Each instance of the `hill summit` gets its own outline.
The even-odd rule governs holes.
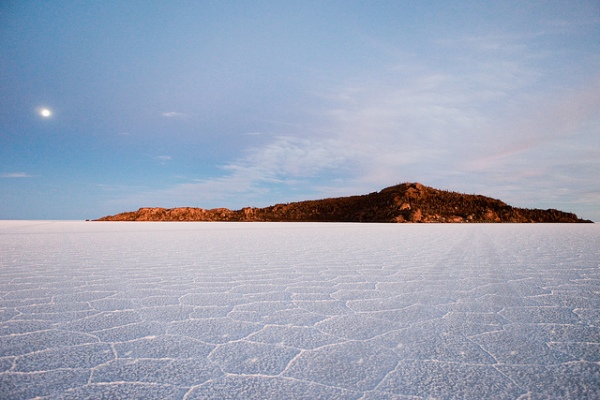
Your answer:
[[[321,222],[436,223],[531,223],[535,222],[558,223],[569,223],[592,222],[580,219],[574,214],[552,209],[547,210],[514,208],[499,200],[480,195],[463,194],[436,189],[417,183],[404,183],[364,195],[295,202],[275,205],[263,208],[247,207],[240,210],[230,210],[226,208],[207,209],[186,207],[174,208],[141,208],[137,211],[127,212],[101,218],[96,221],[266,221],[289,222]]]

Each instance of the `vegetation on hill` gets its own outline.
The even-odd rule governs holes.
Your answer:
[[[247,207],[240,210],[230,210],[225,208],[207,209],[186,207],[169,209],[161,208],[141,208],[137,211],[118,214],[101,218],[97,221],[243,221],[340,222],[445,223],[480,222],[489,223],[502,222],[523,223],[540,222],[563,223],[592,222],[580,219],[574,214],[552,209],[547,210],[514,208],[499,200],[479,195],[471,195],[439,190],[416,183],[404,183],[365,195],[304,201],[275,205],[264,208]]]

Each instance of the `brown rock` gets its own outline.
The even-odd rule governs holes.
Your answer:
[[[409,214],[409,221],[412,222],[421,222],[423,218],[423,216],[421,210],[422,209],[417,209]]]
[[[102,221],[304,221],[327,222],[523,222],[592,222],[579,219],[576,215],[552,209],[548,210],[513,208],[499,200],[479,195],[469,195],[435,189],[416,183],[404,183],[365,195],[305,201],[276,205],[264,208],[256,208],[248,207],[235,211],[224,208],[207,209],[187,207],[169,209],[145,207],[133,212],[128,212],[101,218]]]

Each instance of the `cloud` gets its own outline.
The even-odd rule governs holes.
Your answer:
[[[24,172],[15,172],[13,173],[8,173],[0,174],[0,178],[10,178],[8,179],[16,178],[14,179],[23,178],[31,178],[35,176]]]
[[[513,116],[512,120],[496,128],[496,136],[504,135],[504,140],[487,149],[481,149],[480,156],[472,160],[467,168],[482,170],[504,162],[509,157],[561,142],[573,136],[581,136],[585,130],[584,125],[600,116],[600,77],[590,82],[585,87],[561,93],[556,93],[548,99],[540,99],[531,106]],[[597,150],[600,144],[597,140],[593,145]],[[561,146],[565,153],[569,150]]]
[[[163,163],[164,163],[171,160],[173,158],[169,155],[158,155],[160,156],[155,156],[154,159],[155,159]]]
[[[161,114],[163,117],[170,118],[175,118],[184,119],[189,117],[189,114],[178,112],[170,111],[172,112],[164,112]]]
[[[121,207],[136,208],[141,204],[167,207],[186,206],[194,206],[206,208],[220,207],[239,208],[246,206],[268,205],[273,203],[273,197],[278,202],[301,200],[311,197],[319,197],[319,187],[314,183],[321,181],[330,182],[338,178],[343,180],[343,173],[351,167],[342,147],[330,139],[301,138],[288,135],[274,137],[272,141],[262,146],[248,149],[243,156],[221,166],[222,176],[193,180],[160,190],[148,190],[124,197],[114,203]],[[333,189],[323,184],[321,193],[331,193]]]
[[[193,182],[179,185],[164,192],[167,197],[194,198],[196,202],[202,199],[211,204],[216,200],[231,204],[232,208],[250,204],[230,201],[235,197],[243,193],[244,200],[256,199],[272,190],[278,186],[287,190],[301,190],[303,186],[311,187],[311,182],[319,179],[321,175],[325,174],[330,178],[348,168],[348,159],[343,153],[342,149],[329,139],[318,140],[306,139],[290,136],[280,136],[264,146],[248,149],[246,155],[223,166],[224,176],[200,180]]]
[[[154,198],[170,202],[179,199],[179,204],[211,204],[237,207],[247,205],[253,198],[258,199],[281,192],[278,202],[295,195],[297,200],[309,197],[357,194],[400,182],[416,180],[432,185],[458,173],[460,163],[478,156],[477,151],[480,141],[490,139],[480,133],[487,130],[489,122],[482,104],[496,102],[497,96],[491,95],[488,87],[478,87],[467,78],[422,68],[417,75],[411,68],[409,76],[396,65],[381,71],[379,80],[333,88],[321,94],[328,106],[322,111],[309,117],[302,132],[294,123],[279,124],[280,135],[272,136],[267,143],[246,150],[244,155],[221,166],[224,175],[178,185],[154,194]],[[243,194],[244,205],[236,201]]]

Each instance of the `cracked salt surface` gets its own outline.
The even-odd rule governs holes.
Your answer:
[[[281,223],[99,223],[36,221],[0,221],[0,399],[75,399],[86,398],[169,399],[427,399],[431,398],[572,399],[600,399],[600,229],[594,225],[418,225]]]

